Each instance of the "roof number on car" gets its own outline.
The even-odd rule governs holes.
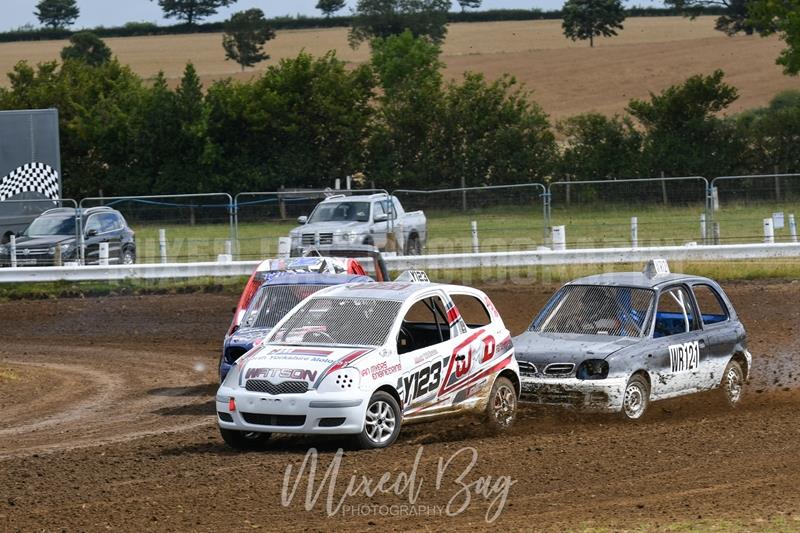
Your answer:
[[[426,283],[430,283],[430,280],[427,275],[424,271],[416,270],[409,270],[402,273],[395,281],[400,282]]]
[[[670,274],[669,265],[665,259],[653,259],[648,262],[645,268],[643,273],[649,278],[653,278],[658,276]]]

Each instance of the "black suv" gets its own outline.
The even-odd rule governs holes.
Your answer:
[[[51,266],[56,263],[57,247],[60,248],[62,263],[76,261],[80,258],[78,229],[76,222],[80,215],[84,234],[84,264],[97,264],[99,260],[99,252],[100,244],[106,241],[109,245],[109,264],[134,264],[136,260],[136,246],[133,232],[119,212],[106,206],[85,209],[59,208],[46,211],[36,218],[16,240],[17,266]],[[11,266],[10,245],[1,245],[0,250],[0,266]]]

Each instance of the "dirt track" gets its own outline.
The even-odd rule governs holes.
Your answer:
[[[710,394],[656,404],[642,424],[626,424],[613,417],[524,408],[512,433],[498,438],[485,435],[477,422],[458,420],[406,428],[393,448],[376,452],[352,452],[341,439],[276,438],[267,452],[233,453],[224,447],[214,426],[213,400],[217,351],[235,295],[151,296],[0,304],[4,338],[0,352],[0,376],[0,530],[166,530],[370,530],[561,529],[666,527],[674,523],[761,527],[778,524],[800,529],[800,425],[797,352],[800,347],[800,282],[730,284],[729,292],[750,332],[755,368],[745,403],[733,413]],[[321,449],[316,488],[340,446],[345,446],[332,503],[345,502],[335,517],[326,517],[327,485],[312,511],[303,510],[307,484],[301,484],[288,508],[280,503],[286,465],[299,466],[312,444]],[[420,453],[415,485],[419,490],[412,516],[382,516],[401,508],[357,508],[362,504],[409,505],[409,493],[343,496],[351,475],[365,475],[377,481],[384,472],[410,474]],[[487,288],[516,334],[553,288]],[[443,514],[450,499],[453,512],[465,501],[456,479],[468,464],[465,446],[477,450],[477,464],[461,480],[467,484],[492,475],[491,501],[503,490],[504,475],[515,481],[502,508],[472,490],[467,510],[451,518]],[[457,454],[436,489],[437,462]],[[485,515],[503,510],[495,524],[486,524]]]

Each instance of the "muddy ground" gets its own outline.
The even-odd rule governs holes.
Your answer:
[[[233,453],[223,445],[214,425],[215,363],[236,295],[148,296],[0,303],[0,529],[11,531],[146,531],[354,530],[369,531],[406,530],[452,531],[479,530],[649,529],[674,527],[800,528],[800,364],[800,282],[729,283],[728,291],[749,330],[755,366],[743,405],[732,412],[711,393],[654,404],[646,419],[634,425],[610,416],[525,407],[510,435],[488,436],[476,420],[456,420],[404,428],[396,445],[384,451],[353,451],[345,439],[274,438],[266,452]],[[515,334],[523,329],[554,288],[485,286]],[[309,469],[305,471],[291,496],[298,469],[312,445],[320,450],[313,490],[321,489],[319,499],[306,505]],[[352,496],[346,492],[352,476],[378,481],[385,472],[388,479],[376,495],[355,483]],[[410,488],[402,481],[413,474]],[[473,449],[477,459],[470,469]]]

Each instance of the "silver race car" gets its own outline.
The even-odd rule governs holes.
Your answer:
[[[628,419],[640,419],[652,401],[718,388],[732,406],[741,400],[744,383],[750,371],[752,358],[746,347],[746,332],[730,301],[717,283],[707,278],[670,273],[665,260],[653,260],[642,273],[613,273],[582,278],[566,284],[549,301],[526,332],[513,339],[522,378],[522,401],[621,413]]]

